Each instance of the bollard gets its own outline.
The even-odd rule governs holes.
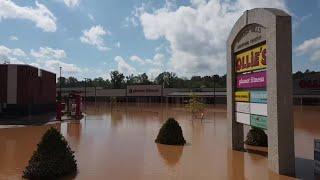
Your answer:
[[[320,175],[320,139],[315,139],[314,142],[314,173],[318,175]]]
[[[56,107],[56,119],[60,121],[61,121],[62,115],[62,107],[61,102],[57,102]]]

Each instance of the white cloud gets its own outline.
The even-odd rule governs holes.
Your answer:
[[[294,20],[292,24],[294,32],[297,28],[299,28],[301,24],[309,19],[313,16],[311,13],[308,14],[301,17],[293,16]]]
[[[120,42],[117,42],[115,45],[115,47],[120,48],[121,46]]]
[[[313,61],[317,61],[320,60],[320,49],[317,50],[312,54],[310,58],[312,62]]]
[[[36,51],[32,49],[31,50],[30,52],[31,56],[35,57],[35,58],[48,60],[53,59],[63,59],[67,56],[65,51],[61,49],[54,49],[50,47],[40,47],[38,51]]]
[[[131,24],[133,27],[137,27],[139,24],[139,20],[138,20],[141,14],[147,10],[145,9],[148,9],[150,5],[150,1],[149,3],[145,4],[147,3],[142,3],[142,5],[140,6],[135,6],[130,15],[131,16],[127,16],[124,21],[122,26],[125,27],[129,27]]]
[[[12,64],[25,64],[24,61],[20,60],[20,58],[24,58],[28,55],[21,49],[17,48],[12,48],[12,49],[2,45],[0,45],[0,63],[8,62]]]
[[[90,20],[95,21],[95,19],[93,15],[89,13],[88,16]]]
[[[12,57],[16,56],[20,56],[21,57],[26,56],[26,54],[22,49],[16,48],[11,49],[5,46],[1,45],[0,46],[0,55],[5,56]]]
[[[118,70],[120,72],[125,74],[126,75],[134,74],[136,73],[136,69],[130,65],[120,56],[116,56],[114,60],[118,63],[117,71]]]
[[[93,46],[96,46],[99,50],[104,51],[111,49],[105,46],[103,37],[106,35],[111,35],[111,32],[104,30],[104,28],[100,25],[96,25],[98,26],[92,26],[89,30],[85,30],[84,29],[83,34],[80,38],[80,41],[83,43],[89,44]]]
[[[17,41],[18,39],[18,37],[14,36],[9,36],[9,40],[13,41]]]
[[[81,72],[81,68],[74,64],[68,63],[62,61],[65,57],[66,59],[66,54],[64,50],[59,49],[55,49],[48,47],[40,47],[38,51],[31,50],[30,52],[30,56],[26,54],[22,49],[16,48],[11,49],[5,46],[1,45],[0,46],[0,63],[5,62],[9,62],[12,64],[29,64],[33,66],[47,70],[52,72],[57,73],[59,72],[59,68],[62,67],[63,72],[68,75],[74,75],[74,73],[78,73]],[[31,63],[29,57],[33,57]],[[29,62],[25,60],[29,58]],[[24,60],[21,60],[22,57]]]
[[[146,63],[145,60],[144,60],[138,56],[134,55],[130,57],[130,59],[133,63],[134,62],[142,64],[145,64]]]
[[[9,60],[10,64],[27,64],[23,61],[18,59],[19,58],[14,57],[10,57]]]
[[[133,62],[138,63],[142,65],[149,64],[147,65],[156,66],[162,66],[163,68],[165,60],[165,56],[164,55],[160,53],[156,53],[152,59],[144,59],[136,55],[131,56],[130,59]]]
[[[313,51],[320,48],[320,37],[316,37],[318,38],[314,38],[312,39],[306,40],[295,49],[295,52],[299,55],[301,55],[312,52]]]
[[[22,7],[17,5],[13,2],[10,0],[0,0],[0,21],[3,19],[22,19],[29,20],[35,23],[37,27],[43,29],[43,31],[50,32],[55,32],[57,28],[56,22],[56,18],[53,14],[46,6],[42,4],[37,1],[35,2],[36,6],[37,7]]]
[[[301,44],[294,49],[294,51],[298,56],[305,55],[310,56],[310,60],[313,61],[320,61],[320,37],[315,38],[306,40]]]
[[[32,49],[30,50],[30,54],[35,60],[36,61],[30,64],[31,65],[53,72],[57,74],[59,73],[60,67],[62,67],[62,70],[65,75],[73,75],[77,73],[81,72],[81,68],[74,64],[62,62],[67,57],[67,53],[64,50],[60,49],[54,49],[50,47],[41,47],[36,51]]]
[[[69,7],[73,8],[74,7],[79,6],[80,2],[80,0],[64,0],[64,3]]]
[[[49,60],[45,61],[39,61],[35,63],[30,63],[30,65],[53,72],[57,74],[59,74],[60,70],[60,67],[62,67],[62,74],[63,72],[64,76],[66,75],[73,75],[77,73],[81,72],[81,68],[73,64],[66,63],[58,60]]]
[[[205,5],[207,2],[207,0],[191,0],[191,3],[192,5],[197,7],[201,5]]]
[[[140,22],[142,26],[145,37],[151,40],[157,40],[164,37],[169,43],[171,51],[171,56],[169,64],[171,69],[181,75],[203,75],[217,73],[225,73],[225,46],[228,35],[233,25],[245,10],[257,7],[273,7],[287,10],[287,8],[284,0],[240,0],[234,1],[224,0],[211,0],[207,2],[199,0],[193,0],[191,7],[183,6],[171,9],[166,5],[162,8],[154,10],[151,12],[142,12],[139,17]]]

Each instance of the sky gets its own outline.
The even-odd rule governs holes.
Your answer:
[[[0,63],[6,61],[15,64],[28,64],[60,74],[58,67],[62,66],[62,76],[73,76],[79,79],[100,77],[109,78],[109,71],[117,70],[127,75],[145,73],[153,80],[160,72],[167,71],[175,72],[179,77],[186,77],[218,74],[222,75],[226,73],[226,40],[233,25],[242,14],[246,10],[258,7],[269,7],[282,9],[292,16],[293,47],[292,51],[293,71],[320,70],[320,0],[217,0],[103,0],[0,0]]]

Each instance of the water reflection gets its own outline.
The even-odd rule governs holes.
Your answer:
[[[60,131],[60,124],[55,124],[48,126],[39,126],[22,128],[2,129],[0,131],[0,143],[1,141],[0,150],[0,179],[21,179],[21,175],[36,147],[40,140],[42,136],[50,127],[54,127]]]
[[[163,159],[166,164],[170,166],[175,166],[179,161],[183,153],[183,146],[177,146],[167,145],[159,144],[157,143],[156,145],[159,153],[160,155]]]
[[[6,129],[0,129],[0,179],[20,179],[22,172],[43,134],[51,125],[62,131],[74,152],[79,165],[79,172],[75,178],[80,179],[126,179],[151,179],[155,180],[170,179],[182,179],[186,180],[203,179],[292,179],[285,176],[280,176],[268,170],[267,158],[261,155],[239,152],[229,149],[226,110],[225,106],[208,106],[204,122],[198,121],[191,121],[190,115],[183,106],[173,105],[141,104],[118,104],[111,109],[108,103],[87,104],[86,117],[79,121],[64,122],[59,124]],[[295,119],[295,149],[297,160],[297,177],[302,178],[312,177],[312,166],[307,166],[313,158],[313,138],[320,138],[320,122],[318,118],[320,114],[320,107],[296,107],[294,115]],[[183,147],[168,146],[153,143],[161,126],[168,117],[173,117],[179,122],[188,145]]]

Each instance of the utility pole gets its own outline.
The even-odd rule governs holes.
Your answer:
[[[214,74],[213,79],[213,87],[214,85],[213,90],[214,88],[214,94],[213,92],[214,96],[214,104],[216,104],[216,95],[215,97],[216,87],[215,89],[216,85],[216,77]]]
[[[84,78],[84,81],[85,85],[84,83],[85,87],[84,95],[84,99],[85,111],[86,109],[86,89],[87,83],[86,85],[87,78]]]
[[[60,71],[59,85],[59,92],[60,90],[59,96],[60,102],[62,99],[62,81],[61,83],[62,79],[62,67],[61,66],[59,67]]]

